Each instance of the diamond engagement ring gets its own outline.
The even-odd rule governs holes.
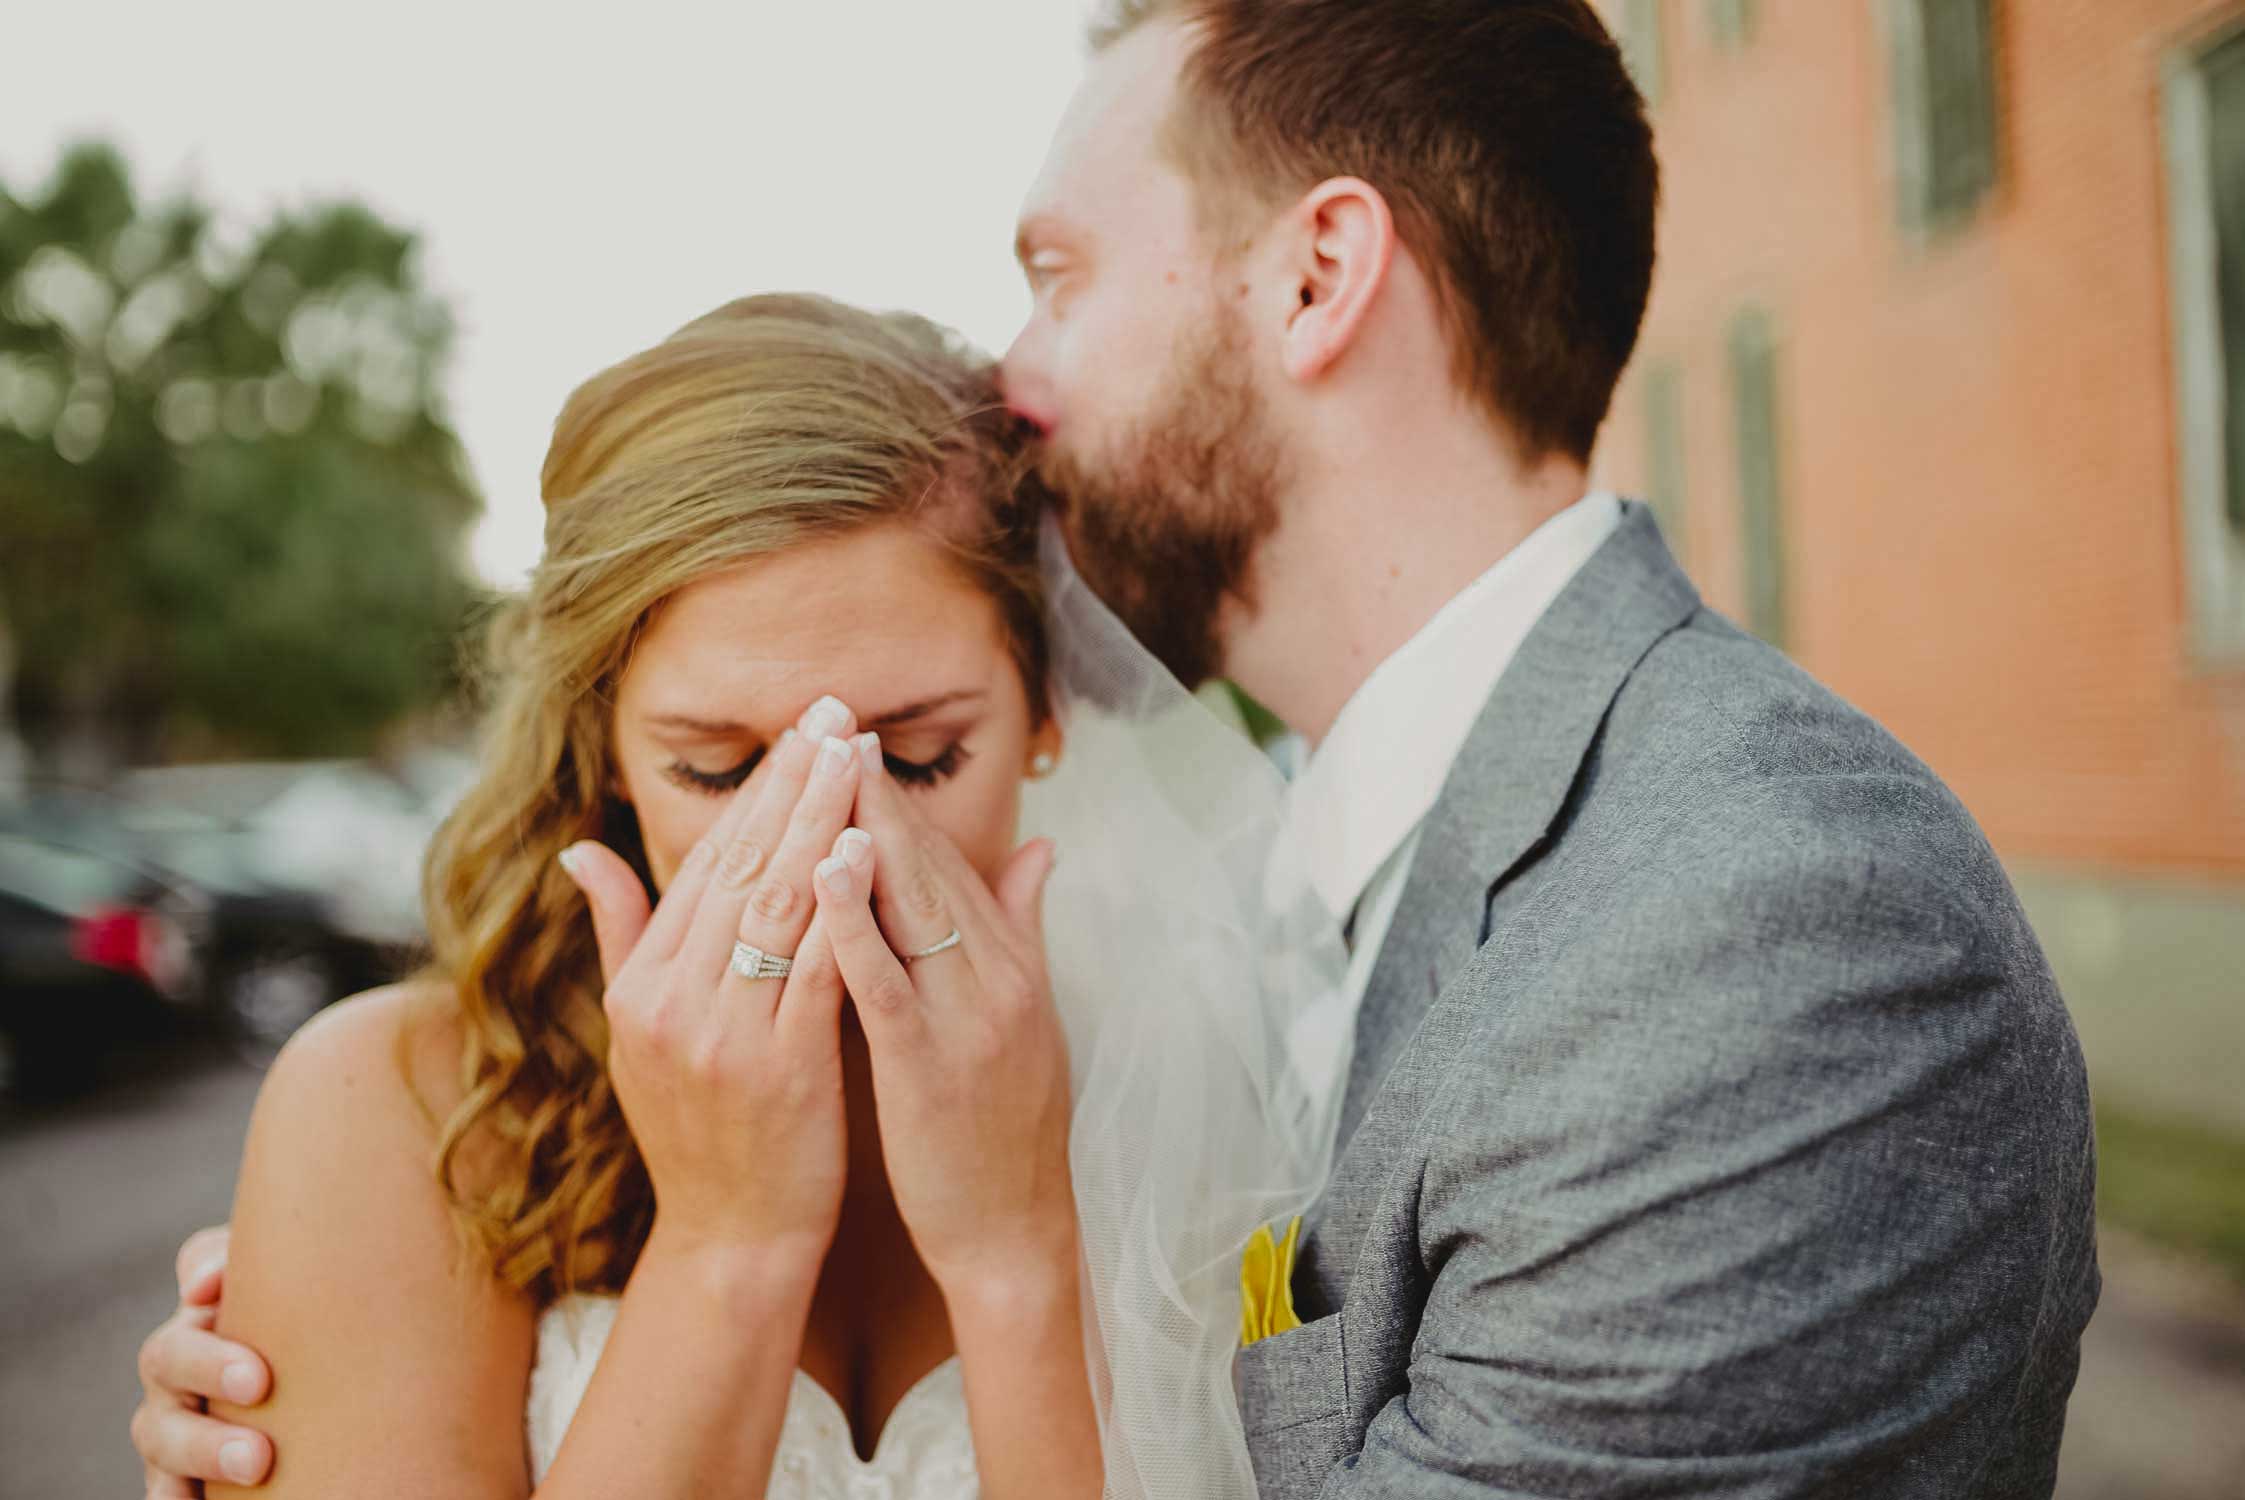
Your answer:
[[[730,971],[747,980],[787,977],[791,972],[795,963],[792,958],[767,953],[746,943],[736,942],[729,964]]]
[[[954,928],[949,935],[932,945],[909,954],[901,955],[902,961],[908,964],[918,960],[938,954],[959,946],[963,940],[959,929]]]

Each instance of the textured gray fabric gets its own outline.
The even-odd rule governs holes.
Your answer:
[[[2090,1117],[2081,1055],[2053,980],[1994,854],[1954,796],[1889,736],[1769,649],[1704,609],[1642,506],[1637,505],[1539,623],[1496,688],[1430,817],[1362,1011],[1336,1173],[1308,1226],[1294,1288],[1304,1326],[1242,1350],[1235,1371],[1264,1496],[2047,1497],[2083,1328],[2096,1299]]]

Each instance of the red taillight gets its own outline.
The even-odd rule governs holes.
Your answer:
[[[151,966],[157,944],[156,918],[150,913],[130,908],[101,908],[79,919],[73,932],[72,951],[82,961],[128,974],[144,981],[152,980]]]

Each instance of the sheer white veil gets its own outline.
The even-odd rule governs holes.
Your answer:
[[[1339,930],[1287,842],[1283,781],[1268,757],[1163,669],[1077,576],[1054,524],[1042,538],[1056,704],[1067,739],[1059,769],[1025,796],[1024,831],[1057,837],[1063,855],[1046,893],[1046,933],[1056,1002],[1069,1037],[1075,1088],[1070,1154],[1092,1299],[1086,1329],[1105,1458],[1107,1496],[1128,1500],[1255,1496],[1230,1367],[1241,1340],[1240,1255],[1255,1230],[1302,1213],[1328,1174],[1342,1078],[1346,957]]]

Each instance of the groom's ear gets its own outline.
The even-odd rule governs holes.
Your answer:
[[[1299,382],[1313,381],[1333,366],[1355,342],[1388,276],[1397,246],[1393,216],[1382,193],[1360,178],[1342,177],[1321,182],[1290,211],[1295,302],[1287,321],[1282,362],[1289,377]]]

